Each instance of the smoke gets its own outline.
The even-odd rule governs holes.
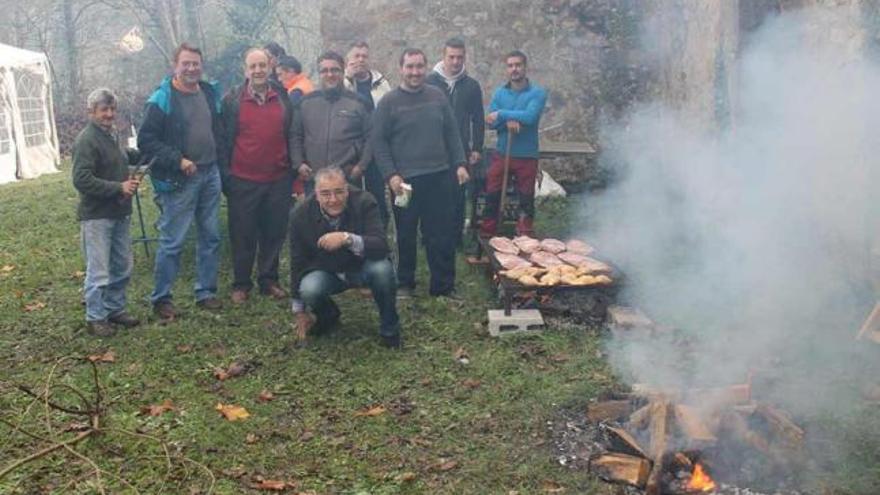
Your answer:
[[[859,39],[828,27],[846,25],[836,10],[790,13],[767,21],[737,57],[732,88],[734,106],[730,125],[722,130],[695,129],[692,116],[659,102],[636,109],[624,123],[605,127],[605,166],[612,168],[620,179],[607,190],[586,202],[585,236],[626,273],[624,299],[646,312],[655,322],[680,329],[696,337],[687,346],[678,338],[610,342],[608,347],[613,366],[626,380],[670,387],[742,383],[751,369],[758,378],[773,376],[773,397],[804,413],[840,407],[832,393],[818,396],[808,383],[811,377],[854,367],[854,336],[875,300],[877,248],[880,237],[878,184],[880,148],[880,69],[869,61]]]

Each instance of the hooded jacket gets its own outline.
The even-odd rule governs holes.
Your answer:
[[[442,62],[438,62],[435,66],[432,73],[427,76],[426,82],[435,86],[444,91],[452,107],[461,136],[462,143],[467,154],[473,151],[482,152],[484,144],[485,126],[483,107],[483,94],[479,83],[467,74],[464,69],[449,82],[442,70]]]
[[[377,107],[382,97],[393,89],[387,78],[380,72],[371,69],[371,97],[373,101],[373,108]],[[346,76],[344,79],[344,87],[352,92],[357,93],[357,87],[354,78]]]

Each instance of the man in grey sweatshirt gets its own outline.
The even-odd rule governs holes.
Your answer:
[[[420,49],[406,48],[400,58],[401,85],[384,96],[380,101],[373,115],[372,136],[375,159],[394,196],[402,196],[406,184],[412,187],[411,199],[406,207],[393,207],[397,229],[398,267],[398,294],[404,297],[412,292],[416,284],[415,278],[417,235],[420,222],[431,276],[429,293],[434,296],[451,296],[454,290],[455,276],[455,252],[453,187],[469,180],[466,157],[454,114],[443,91],[425,84],[427,61],[424,53]]]

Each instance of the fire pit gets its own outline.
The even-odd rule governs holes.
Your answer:
[[[804,431],[782,411],[767,403],[753,399],[750,379],[745,383],[722,387],[667,390],[636,384],[631,394],[590,404],[586,413],[587,424],[595,431],[596,451],[591,453],[588,467],[592,472],[606,481],[626,484],[643,490],[647,495],[713,493],[758,493],[754,491],[741,491],[738,486],[771,485],[773,493],[792,493],[780,489],[779,480],[784,480],[805,466],[803,455]]]

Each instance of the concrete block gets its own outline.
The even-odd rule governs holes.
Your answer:
[[[502,309],[498,310],[488,310],[488,327],[490,335],[497,337],[504,335],[540,331],[545,328],[544,320],[539,310],[535,309],[513,309],[508,317]]]

